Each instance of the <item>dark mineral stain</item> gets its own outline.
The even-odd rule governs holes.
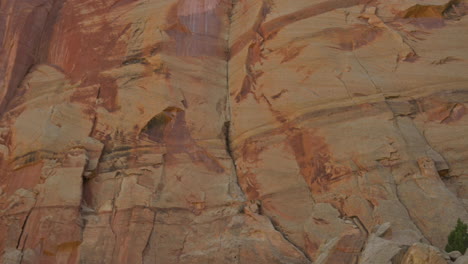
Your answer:
[[[316,218],[314,217],[313,219],[316,224],[321,225],[328,225],[329,223],[329,222],[321,218]]]
[[[122,62],[122,65],[141,64],[145,64],[144,65],[148,64],[148,61],[144,58],[130,58]]]
[[[437,65],[442,65],[452,62],[456,61],[460,61],[462,60],[451,56],[447,56],[449,57],[446,57],[437,61],[434,61],[430,64]]]
[[[169,164],[177,159],[176,154],[184,153],[187,154],[194,163],[203,165],[208,169],[217,173],[222,173],[226,170],[218,161],[218,160],[209,153],[204,148],[199,146],[191,136],[190,132],[185,119],[185,111],[176,107],[169,107],[152,118],[141,131],[141,134],[145,134],[149,139],[155,142],[160,143],[165,145],[167,150],[167,160]]]
[[[103,101],[102,102],[103,107],[110,111],[115,111],[119,109],[118,101],[118,86],[117,86],[115,78],[103,76],[99,78],[100,86],[99,98]]]
[[[138,0],[116,0],[110,7],[110,9],[124,6],[130,4],[138,2]]]
[[[276,94],[270,97],[275,100],[279,98],[285,93],[288,91],[285,89],[283,89],[283,90]]]
[[[419,56],[415,53],[413,52],[411,52],[404,57],[406,58],[403,58],[403,61],[406,62],[413,63],[417,61],[420,57],[421,56]]]
[[[161,143],[163,143],[164,129],[165,131],[166,125],[174,118],[170,114],[169,110],[166,109],[166,110],[158,114],[151,119],[141,131],[141,133],[143,133],[147,134],[149,139],[156,142]]]

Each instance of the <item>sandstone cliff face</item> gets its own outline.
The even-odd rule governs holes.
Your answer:
[[[467,1],[425,0],[105,0],[0,0],[0,158],[0,263],[386,263],[428,263],[447,263],[431,245],[442,248],[458,217],[468,222],[468,90]]]

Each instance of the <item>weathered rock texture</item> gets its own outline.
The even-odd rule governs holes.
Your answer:
[[[468,222],[468,26],[468,1],[464,0],[93,0],[0,0],[0,167],[0,263],[245,263],[429,263],[446,263],[435,247],[445,247],[447,236],[459,218]]]

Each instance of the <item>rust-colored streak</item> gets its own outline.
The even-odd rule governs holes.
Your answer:
[[[247,140],[243,145],[241,151],[242,155],[242,159],[246,162],[253,164],[257,163],[260,159],[259,157],[260,153],[264,150],[264,147],[260,147],[257,141],[251,140]]]
[[[231,45],[229,54],[230,54],[228,59],[232,58],[233,57],[239,53],[245,47],[251,43],[251,41],[255,39],[256,33],[253,31],[249,30],[249,31],[245,33],[241,36]]]
[[[83,112],[84,113],[91,117],[95,115],[96,113],[96,99],[99,95],[99,88],[95,86],[88,89],[87,88],[77,89],[75,90],[70,98],[70,102],[73,103],[78,103],[82,105],[84,107]]]
[[[34,64],[42,61],[44,56],[43,51],[47,48],[49,41],[52,26],[62,5],[62,1],[38,0],[31,0],[29,1],[2,1],[1,7],[4,12],[0,17],[0,27],[4,26],[6,28],[0,28],[0,41],[3,45],[0,48],[0,57],[4,58],[0,66],[0,89],[0,114],[14,107],[11,104],[15,97],[19,97],[17,89],[20,85],[22,80]]]
[[[238,93],[235,98],[236,102],[238,103],[247,97],[248,94],[251,93],[255,95],[253,91],[256,85],[257,79],[263,75],[263,71],[258,71],[254,70],[254,65],[261,62],[262,57],[261,50],[261,42],[253,42],[249,47],[248,53],[245,64],[247,74],[244,78],[241,89]]]
[[[370,2],[370,0],[331,0],[310,6],[292,13],[279,17],[263,24],[261,23],[256,23],[251,31],[244,33],[231,47],[231,57],[234,56],[253,40],[254,40],[257,33],[261,35],[265,39],[269,39],[283,28],[288,25],[295,22],[315,16],[341,8],[346,8]],[[261,21],[265,20],[266,16],[271,9],[271,6],[265,6],[261,11],[260,15]]]
[[[259,49],[261,46],[259,42],[266,39],[261,30],[262,23],[266,20],[267,15],[271,12],[272,6],[268,1],[264,1],[260,9],[255,22],[251,29],[238,38],[230,48],[230,57],[234,56],[244,48],[245,46],[250,45],[249,48],[252,47],[252,41],[256,42]]]
[[[118,101],[118,87],[114,78],[110,77],[101,77],[100,79],[99,77],[100,87],[99,98],[101,99],[103,107],[110,111],[114,111],[119,109]]]
[[[345,1],[341,0],[333,0],[314,5],[299,11],[277,18],[265,23],[267,15],[271,12],[272,6],[266,1],[263,3],[252,29],[239,38],[231,47],[230,52],[230,57],[234,56],[248,44],[248,53],[245,64],[247,74],[244,78],[241,88],[235,97],[235,101],[239,103],[246,98],[248,94],[253,94],[255,99],[258,99],[254,92],[257,80],[264,72],[254,71],[254,65],[261,62],[264,57],[262,53],[263,47],[265,42],[277,34],[279,30],[285,26],[294,22],[340,8],[350,7],[355,5],[370,2],[362,0]],[[380,31],[370,27],[366,27],[364,31],[357,25],[357,29],[348,33],[348,37],[343,39],[338,37],[339,47],[346,50],[358,48],[371,42],[379,35]],[[307,46],[305,45],[285,49],[281,51],[284,57],[281,63],[285,63],[299,56],[301,51]],[[339,35],[344,32],[332,32],[332,35]]]
[[[449,124],[457,121],[467,114],[466,108],[463,104],[455,103],[449,103],[451,104],[442,105],[433,109],[432,109],[427,112],[429,122],[430,121],[437,122],[443,124]]]
[[[244,77],[244,78],[240,92],[236,95],[235,99],[238,103],[242,100],[246,98],[248,94],[252,92],[252,78],[249,76]]]
[[[465,112],[465,107],[463,104],[453,103],[448,103],[442,102],[438,100],[428,100],[428,105],[430,102],[431,108],[424,110],[426,114],[428,121],[433,122],[444,123],[446,124],[451,122],[456,121],[462,117],[466,111]]]
[[[294,59],[299,56],[301,52],[307,45],[300,45],[302,46],[297,46],[287,47],[280,50],[280,53],[284,56],[281,62],[279,63],[285,63]]]
[[[355,50],[367,45],[375,40],[382,35],[383,31],[381,28],[360,24],[356,24],[349,28],[346,29],[342,28],[333,28],[325,29],[322,33],[324,37],[332,40],[337,43],[338,47],[343,50],[350,51]]]
[[[260,29],[260,28],[266,17],[271,11],[272,6],[268,1],[264,1],[260,9],[255,22],[251,30],[248,34],[248,38],[242,37],[240,38],[240,42],[234,44],[231,48],[229,57],[236,53],[245,46],[242,45],[249,44],[247,57],[245,62],[245,66],[247,74],[244,78],[241,89],[237,94],[235,98],[237,104],[247,97],[248,94],[253,94],[255,99],[258,99],[254,92],[255,87],[257,78],[261,76],[264,73],[261,71],[257,71],[254,69],[254,65],[262,62],[260,61],[264,58],[262,54],[262,50],[265,38]],[[251,37],[253,39],[247,39]],[[249,41],[253,40],[253,42]]]
[[[262,27],[262,32],[263,30],[265,37],[272,33],[276,32],[285,26],[295,22],[315,16],[341,8],[346,8],[361,4],[364,4],[370,2],[369,0],[329,0],[297,11],[277,18],[264,24]]]
[[[100,86],[100,98],[103,102],[103,107],[110,112],[116,111],[119,107],[117,102],[118,88],[113,77],[103,76],[102,72],[120,66],[127,51],[127,44],[123,37],[124,35],[128,34],[131,27],[131,23],[123,25],[112,21],[109,10],[111,3],[97,3],[93,1],[87,1],[79,5],[72,1],[65,3],[62,11],[60,23],[61,27],[56,29],[53,43],[57,43],[51,50],[49,56],[49,60],[53,63],[63,68],[73,82],[80,83],[80,87],[84,87],[96,84]],[[98,18],[97,22],[88,26],[75,27],[92,18]],[[83,14],[77,10],[79,8],[90,10],[88,14]]]
[[[300,168],[301,173],[308,184],[313,193],[319,193],[329,190],[331,185],[342,180],[351,174],[351,169],[347,167],[336,164],[333,159],[327,144],[324,138],[314,135],[305,131],[297,131],[288,137],[290,146],[294,153],[297,162]]]
[[[239,184],[243,190],[249,200],[255,200],[259,198],[260,196],[259,190],[260,188],[259,184],[256,178],[256,174],[248,172],[243,174],[238,175]]]

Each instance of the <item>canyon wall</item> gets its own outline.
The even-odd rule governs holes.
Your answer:
[[[330,263],[449,263],[443,249],[458,218],[468,222],[468,17],[468,1],[464,0],[121,0],[0,0],[0,263],[163,263]]]

